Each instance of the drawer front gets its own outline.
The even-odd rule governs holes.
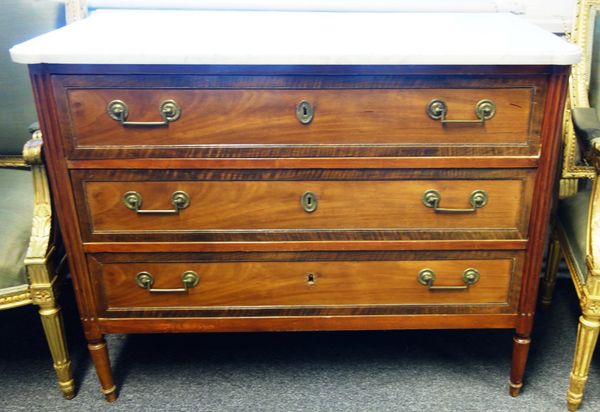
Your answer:
[[[169,234],[176,236],[182,233],[229,234],[271,232],[271,239],[276,239],[273,234],[291,233],[302,234],[306,237],[319,232],[338,233],[351,232],[358,236],[379,231],[428,231],[485,230],[518,234],[525,237],[533,175],[519,170],[520,177],[493,179],[480,178],[471,180],[445,178],[382,180],[317,180],[271,181],[248,180],[238,181],[196,181],[176,180],[154,181],[128,181],[125,172],[123,178],[118,171],[107,181],[101,181],[100,172],[95,172],[79,184],[83,195],[78,197],[82,227],[87,228],[90,235]],[[187,195],[187,204],[180,208],[173,204],[173,197],[182,193]]]
[[[102,305],[108,310],[144,308],[214,309],[241,308],[251,309],[273,307],[339,307],[384,306],[490,306],[508,306],[514,297],[510,291],[520,277],[520,261],[508,253],[489,252],[485,258],[439,255],[435,258],[419,259],[418,253],[412,260],[369,260],[364,256],[357,260],[319,261],[275,261],[260,256],[257,261],[207,261],[161,261],[162,256],[144,257],[132,262],[117,258],[117,261],[102,261],[103,257],[89,256],[90,268],[103,298]],[[425,270],[435,278],[429,287],[419,276]],[[185,287],[182,276],[197,276],[196,280]],[[474,276],[470,281],[464,281],[465,271]]]
[[[452,155],[473,153],[495,155],[514,153],[535,154],[534,147],[539,137],[540,112],[534,112],[534,107],[543,106],[544,90],[539,81],[524,85],[496,81],[411,79],[409,75],[403,79],[388,79],[352,80],[353,88],[349,88],[350,80],[307,79],[272,78],[263,82],[246,80],[204,79],[205,87],[193,87],[197,83],[182,77],[179,87],[169,87],[169,82],[155,86],[135,77],[125,78],[117,88],[103,78],[95,85],[90,78],[73,82],[79,86],[70,86],[67,78],[58,80],[57,93],[65,98],[58,103],[69,115],[63,119],[64,134],[69,135],[73,158],[137,156],[145,153],[160,156],[240,157],[402,155],[422,152]],[[461,122],[443,124],[439,110],[434,118],[428,115],[427,106],[434,100],[442,101],[446,106],[444,118],[451,121],[465,120]],[[480,118],[476,111],[478,103],[486,100],[493,102],[495,112],[482,123],[472,123]],[[164,102],[175,102],[181,113],[160,112]],[[275,86],[265,87],[267,81]],[[122,87],[130,82],[133,87]]]

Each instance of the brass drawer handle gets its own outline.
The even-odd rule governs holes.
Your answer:
[[[168,126],[169,123],[179,119],[181,115],[181,107],[173,100],[166,100],[161,102],[159,106],[159,112],[163,120],[156,122],[143,122],[127,121],[128,114],[129,114],[127,105],[122,100],[113,100],[107,104],[107,114],[113,119],[120,122],[125,127],[159,127]]]
[[[177,191],[172,194],[171,199],[171,203],[175,208],[171,210],[144,210],[140,209],[142,205],[143,199],[139,193],[135,191],[129,191],[123,194],[122,200],[125,206],[139,214],[178,214],[180,210],[188,207],[190,203],[190,197],[185,191]]]
[[[478,189],[472,192],[469,198],[469,203],[473,206],[469,209],[453,208],[443,208],[439,207],[441,199],[441,195],[437,190],[429,189],[424,192],[422,199],[424,205],[429,208],[433,208],[435,212],[444,213],[470,213],[474,212],[478,209],[484,207],[488,201],[488,196],[486,191]]]
[[[429,290],[463,290],[467,289],[472,285],[478,282],[480,278],[480,274],[478,270],[473,268],[469,268],[464,271],[462,275],[462,278],[464,285],[456,286],[434,286],[433,284],[436,278],[434,271],[426,268],[421,270],[418,275],[417,280],[423,285],[427,286]]]
[[[448,107],[446,102],[441,99],[434,99],[427,104],[426,111],[430,118],[434,120],[439,120],[443,124],[457,123],[476,124],[482,124],[494,117],[496,110],[496,104],[492,101],[487,99],[481,100],[475,105],[475,113],[478,119],[474,120],[449,120],[445,118],[448,112]]]
[[[193,271],[186,271],[182,273],[181,278],[184,288],[152,288],[154,281],[153,275],[148,272],[144,271],[137,273],[135,280],[137,284],[140,288],[147,289],[151,293],[179,293],[186,292],[190,289],[198,285],[200,279],[197,273]]]

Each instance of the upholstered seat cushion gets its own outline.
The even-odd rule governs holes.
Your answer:
[[[0,291],[2,295],[2,289],[27,284],[27,279],[24,265],[24,261],[31,233],[33,212],[33,185],[31,172],[27,170],[0,168]]]
[[[591,190],[587,189],[579,192],[575,195],[559,201],[558,212],[558,216],[569,247],[574,258],[577,272],[582,282],[585,283],[587,273],[586,258],[587,234],[587,227],[588,209],[590,198]]]

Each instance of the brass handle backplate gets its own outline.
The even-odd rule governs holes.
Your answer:
[[[107,114],[113,119],[120,122],[124,127],[159,127],[168,126],[169,123],[179,119],[181,115],[181,107],[173,100],[166,100],[161,102],[159,106],[159,112],[163,120],[155,122],[143,122],[129,121],[127,120],[129,112],[128,107],[122,100],[114,100],[107,104]]]
[[[460,123],[468,123],[482,124],[494,117],[496,110],[496,104],[492,101],[488,99],[480,100],[475,107],[475,114],[478,119],[460,120],[450,120],[445,118],[448,112],[448,105],[443,99],[434,99],[427,104],[426,111],[430,118],[434,120],[440,120],[441,124]]]
[[[171,203],[175,209],[169,210],[142,210],[141,208],[143,200],[142,196],[136,191],[129,191],[124,193],[122,199],[124,205],[139,214],[177,214],[182,209],[187,208],[190,204],[190,197],[185,191],[177,191],[172,194],[171,199]]]
[[[184,288],[153,288],[154,280],[153,275],[148,272],[144,271],[137,273],[135,280],[137,284],[140,288],[147,289],[151,293],[177,293],[186,292],[190,289],[198,285],[200,279],[197,273],[193,271],[186,271],[182,273],[181,278]]]
[[[436,278],[436,276],[433,270],[425,268],[421,270],[418,274],[417,279],[422,285],[427,286],[429,290],[464,290],[469,288],[469,286],[473,285],[478,282],[480,278],[480,274],[478,270],[473,268],[469,268],[465,269],[462,275],[463,285],[455,286],[434,286],[434,282]]]
[[[423,203],[426,207],[434,209],[435,212],[446,213],[470,213],[474,212],[478,209],[484,207],[488,201],[488,196],[486,191],[478,189],[472,192],[469,198],[469,202],[472,207],[468,209],[456,208],[445,208],[439,207],[441,200],[441,195],[437,190],[429,189],[424,192],[422,199]]]
[[[312,104],[306,100],[302,100],[297,104],[296,109],[296,116],[299,122],[305,125],[309,124],[313,120],[314,114],[314,108]]]
[[[308,213],[312,213],[313,212],[317,209],[318,205],[318,201],[317,197],[315,193],[308,191],[310,192],[305,192],[301,197],[301,205],[304,211]]]

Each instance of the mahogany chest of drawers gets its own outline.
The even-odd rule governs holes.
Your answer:
[[[516,396],[521,386],[528,349],[559,148],[559,133],[568,66],[538,65],[177,65],[31,64],[30,70],[45,140],[47,160],[57,211],[68,250],[82,321],[104,393],[109,401],[116,397],[103,335],[109,333],[166,332],[356,330],[449,328],[515,328],[510,390]]]

